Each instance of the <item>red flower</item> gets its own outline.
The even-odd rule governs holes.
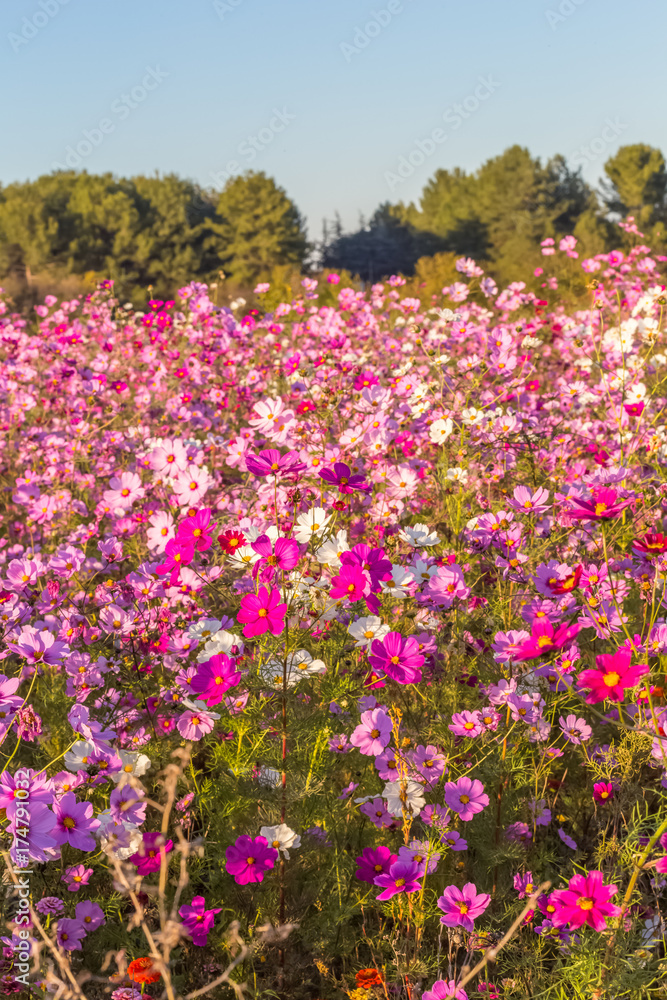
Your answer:
[[[246,538],[240,530],[229,530],[220,534],[217,539],[223,550],[226,554],[232,554],[242,547],[246,544]]]
[[[381,973],[376,968],[367,968],[361,970],[357,973],[355,978],[357,987],[361,989],[369,989],[374,986],[383,984],[384,979]]]
[[[128,974],[130,979],[134,982],[141,984],[149,984],[157,982],[161,978],[161,974],[156,968],[152,958],[148,957],[142,957],[132,961],[128,968]]]
[[[562,579],[556,580],[554,582],[548,581],[548,585],[553,594],[557,595],[569,593],[578,587],[582,575],[583,567],[580,563],[568,576]]]

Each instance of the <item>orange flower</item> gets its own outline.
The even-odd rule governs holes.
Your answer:
[[[128,968],[128,975],[132,981],[141,984],[149,984],[157,982],[161,978],[161,974],[156,968],[151,957],[142,957],[132,961]]]
[[[356,983],[358,988],[367,989],[377,985],[382,985],[383,981],[383,975],[374,968],[365,968],[356,973]]]

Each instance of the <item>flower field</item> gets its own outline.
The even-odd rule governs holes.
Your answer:
[[[279,302],[268,282],[255,288],[257,308],[217,306],[205,284],[190,283],[171,301],[148,300],[143,313],[117,300],[110,280],[85,299],[45,299],[27,319],[0,304],[1,541],[0,800],[4,873],[2,994],[68,997],[379,999],[667,997],[664,917],[667,885],[667,478],[665,293],[658,260],[627,222],[634,248],[580,260],[574,238],[543,241],[540,296],[520,280],[501,290],[470,258],[458,261],[459,280],[428,301],[405,294],[401,276],[357,291],[331,272],[303,280],[299,295]],[[571,305],[548,269],[560,262],[589,285],[583,300]]]

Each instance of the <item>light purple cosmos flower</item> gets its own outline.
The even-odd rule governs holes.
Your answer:
[[[410,762],[412,766],[429,785],[434,786],[446,771],[446,766],[447,760],[446,756],[433,745],[428,746],[418,745],[410,756]]]
[[[351,744],[357,747],[363,755],[374,756],[381,754],[390,741],[393,727],[392,719],[382,708],[377,708],[362,714],[360,723],[354,731],[350,739]]]
[[[447,830],[442,834],[441,841],[453,851],[460,851],[467,850],[468,845],[466,840],[455,830]]]
[[[89,901],[82,901],[76,904],[75,913],[76,919],[84,928],[88,934],[106,923],[106,920],[102,908],[96,903]]]
[[[478,893],[474,883],[466,883],[462,890],[455,886],[450,886],[446,888],[442,896],[438,899],[437,904],[444,914],[440,919],[443,924],[449,927],[461,927],[469,932],[474,930],[474,921],[484,913],[490,902],[490,894]]]
[[[144,822],[146,814],[146,804],[144,800],[144,793],[128,784],[114,788],[110,797],[110,815],[116,823],[132,824],[136,826],[140,825]]]
[[[58,921],[57,930],[57,942],[60,948],[66,951],[79,951],[83,949],[81,943],[86,935],[86,929],[79,920],[68,918],[62,918]]]
[[[421,842],[413,839],[408,846],[403,845],[399,849],[398,860],[408,862],[412,861],[417,864],[420,877],[428,871],[429,874],[434,872],[441,857],[441,853],[430,852],[429,841]]]
[[[568,847],[573,850],[577,850],[578,846],[574,840],[560,827],[557,832],[559,837],[564,844]]]
[[[380,829],[391,826],[394,822],[394,818],[388,811],[385,801],[380,797],[375,797],[374,799],[361,805],[360,812],[369,818],[374,825]]]
[[[53,804],[53,811],[56,821],[52,831],[56,843],[60,845],[68,843],[73,847],[85,851],[91,851],[95,849],[95,839],[92,834],[100,825],[99,821],[93,817],[93,805],[88,802],[78,802],[73,792],[68,792],[58,801]]]
[[[484,792],[484,787],[481,781],[463,776],[455,782],[447,782],[445,786],[445,803],[453,811],[457,813],[462,821],[466,822],[472,819],[474,815],[482,811],[489,803],[489,798]]]
[[[484,727],[481,721],[481,713],[478,711],[471,711],[465,710],[459,713],[455,713],[452,717],[452,723],[448,725],[448,728],[454,735],[462,737],[475,737],[479,735],[484,731]]]

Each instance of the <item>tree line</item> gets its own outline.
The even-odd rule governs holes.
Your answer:
[[[368,282],[396,273],[414,274],[419,262],[437,255],[467,255],[484,262],[499,280],[515,278],[517,266],[538,259],[540,240],[574,233],[587,255],[617,247],[623,235],[613,221],[631,214],[651,245],[663,249],[667,207],[667,171],[662,151],[644,144],[626,145],[604,164],[604,177],[596,190],[559,155],[544,164],[522,147],[514,146],[485,162],[476,172],[438,169],[424,187],[418,204],[382,203],[368,221],[361,219],[357,231],[345,233],[339,221],[324,223],[322,238],[314,244],[308,242],[304,218],[286,192],[262,172],[248,172],[230,179],[220,194],[172,174],[126,178],[64,170],[0,188],[0,279],[28,289],[37,277],[55,283],[66,278],[112,277],[126,297],[151,285],[155,295],[169,295],[190,279],[216,281],[221,272],[239,288],[250,288],[256,281],[268,278],[276,267],[300,270],[324,267],[343,269]]]

